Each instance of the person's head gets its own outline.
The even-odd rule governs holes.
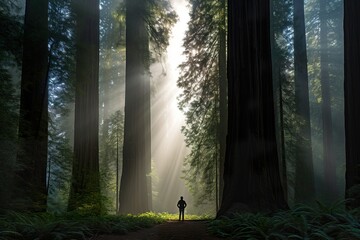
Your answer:
[[[181,196],[180,199],[183,200],[183,196]]]

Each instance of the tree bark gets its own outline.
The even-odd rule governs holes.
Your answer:
[[[227,86],[226,51],[226,7],[225,0],[221,0],[221,9],[223,12],[223,20],[219,30],[219,82],[220,98],[219,107],[220,111],[219,134],[220,151],[219,162],[219,192],[217,193],[220,197],[219,198],[219,204],[223,200],[221,199],[224,186],[223,179],[224,166],[226,147],[227,123],[228,108],[227,103]]]
[[[359,142],[360,130],[360,111],[359,113],[360,105],[360,70],[359,66],[360,56],[360,26],[357,21],[360,10],[360,1],[356,0],[344,0],[344,43],[345,65],[344,93],[345,107],[345,124],[346,158],[346,198],[352,197],[349,190],[354,187],[360,185],[360,150],[358,142]],[[360,197],[359,194],[351,201],[347,202],[347,208],[353,208],[360,207]]]
[[[294,8],[294,55],[295,77],[295,101],[297,118],[298,120],[299,130],[297,134],[296,153],[295,185],[295,198],[294,196],[295,203],[314,203],[315,196],[314,173],[312,156],[311,137],[310,118],[309,95],[307,61],[305,26],[304,9],[304,0],[293,0]]]
[[[47,194],[46,189],[46,177],[48,134],[48,80],[47,76],[48,60],[48,0],[27,0],[26,3],[24,29],[24,39],[22,65],[21,90],[20,111],[19,129],[18,133],[19,137],[19,150],[17,156],[17,164],[18,168],[15,172],[15,186],[12,204],[16,210],[45,211]]]
[[[226,154],[224,172],[224,186],[223,199],[218,216],[244,211],[270,211],[287,207],[284,197],[280,179],[275,132],[274,108],[273,99],[272,74],[270,35],[270,16],[269,1],[259,0],[228,0],[228,98],[229,116]]]
[[[74,154],[72,180],[69,203],[69,210],[74,210],[84,205],[90,206],[89,210],[93,212],[99,212],[101,208],[99,178],[99,148],[98,144],[99,126],[99,0],[77,0],[73,3],[76,16],[76,79],[75,102],[74,150]]]
[[[320,0],[320,66],[321,64],[320,74],[322,97],[322,104],[321,108],[322,112],[323,132],[323,148],[324,170],[324,182],[325,184],[324,189],[326,194],[325,198],[331,202],[336,200],[337,192],[336,169],[335,154],[334,156],[333,145],[332,112],[331,107],[330,90],[329,59],[328,52],[327,37],[328,31],[327,20],[328,20],[326,7],[327,1],[325,0]]]
[[[123,150],[123,168],[121,180],[119,201],[120,205],[119,209],[120,213],[130,213],[134,214],[150,211],[151,185],[148,175],[151,169],[151,160],[150,151],[151,147],[150,116],[150,81],[148,69],[149,63],[149,43],[148,34],[146,30],[146,24],[144,20],[147,9],[147,0],[126,0],[126,78],[125,101],[124,143]]]

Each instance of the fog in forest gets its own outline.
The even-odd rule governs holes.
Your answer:
[[[179,74],[179,66],[184,59],[182,54],[183,50],[183,40],[189,19],[187,3],[185,0],[173,0],[172,4],[178,16],[178,20],[172,30],[172,35],[170,39],[166,54],[162,60],[164,62],[153,64],[151,67],[153,89],[151,117],[152,125],[152,160],[153,202],[153,210],[161,212],[177,212],[176,204],[182,195],[188,201],[189,209],[193,208],[190,197],[183,180],[181,179],[184,159],[188,151],[185,145],[184,138],[181,132],[181,126],[184,125],[184,118],[183,113],[178,109],[177,96],[181,93],[176,84]]]
[[[76,27],[90,29],[80,25],[87,21],[93,24],[99,19],[99,33],[90,40],[98,44],[91,58],[99,66],[92,90],[99,88],[99,101],[88,106],[100,111],[80,114],[86,119],[96,115],[99,131],[93,145],[100,148],[88,156],[100,155],[93,163],[99,163],[100,183],[99,191],[104,199],[104,209],[111,213],[118,213],[120,184],[122,174],[125,110],[125,81],[133,78],[126,76],[126,48],[135,53],[127,56],[144,57],[141,68],[146,73],[134,80],[150,79],[150,108],[141,109],[143,103],[137,98],[146,98],[148,93],[131,91],[133,106],[141,106],[133,116],[146,115],[150,112],[151,152],[144,159],[151,155],[151,171],[147,176],[140,174],[146,180],[139,184],[151,180],[151,191],[145,193],[148,198],[151,193],[149,209],[156,212],[177,213],[177,202],[181,195],[188,202],[187,213],[204,214],[216,212],[215,205],[220,203],[223,180],[220,172],[225,164],[220,152],[227,147],[219,133],[227,131],[227,120],[221,123],[222,107],[228,108],[228,92],[225,93],[225,105],[221,106],[221,84],[231,79],[226,79],[227,63],[221,60],[221,56],[228,57],[227,44],[227,15],[225,1],[207,1],[169,0],[177,15],[176,23],[172,26],[169,1],[152,1],[146,13],[146,22],[141,18],[134,20],[131,26],[143,25],[139,32],[147,36],[146,49],[126,43],[126,13],[124,0],[104,0],[91,6],[101,15],[91,14],[81,15],[81,11],[72,5],[73,1],[52,0],[43,5],[48,15],[48,22],[43,21],[44,27],[49,29],[49,36],[42,36],[41,30],[37,34],[45,38],[44,50],[48,82],[48,106],[49,119],[45,121],[48,126],[47,158],[43,158],[45,168],[47,203],[48,211],[66,211],[73,177],[75,113],[77,81],[91,82],[89,76],[75,75],[78,68],[87,74],[91,64],[76,61],[86,59],[88,55],[76,56],[77,51],[82,52],[77,47],[87,41],[76,36]],[[343,0],[307,0],[303,1],[273,0],[271,4],[271,48],[276,140],[281,173],[287,204],[306,203],[315,199],[328,204],[345,197],[346,172],[345,149]],[[3,42],[12,45],[12,51],[2,49],[3,71],[9,73],[3,77],[13,88],[9,97],[2,97],[6,103],[11,98],[12,103],[5,107],[4,113],[15,112],[3,118],[8,122],[14,123],[9,134],[15,146],[19,130],[17,122],[22,119],[19,109],[21,99],[22,67],[20,39],[23,29],[14,27],[13,34]],[[25,1],[19,0],[7,3],[0,3],[0,7],[7,6],[8,21],[25,25]],[[164,20],[158,26],[159,43],[151,39],[151,27],[160,19]],[[6,166],[16,166],[17,149],[8,152]],[[161,56],[157,55],[167,43],[166,31],[171,30],[168,46]],[[35,80],[30,78],[38,72],[24,74],[32,85]],[[142,141],[144,135],[138,134],[135,145]],[[137,122],[133,120],[141,128],[150,121]],[[30,60],[28,69],[38,68]],[[86,157],[83,163],[92,167]],[[137,165],[148,165],[147,160]],[[144,6],[138,4],[135,12]],[[87,91],[86,86],[77,92]],[[85,5],[78,5],[89,12]],[[84,167],[80,173],[90,170]],[[90,22],[89,16],[97,20]],[[183,63],[183,72],[179,67]],[[38,105],[35,110],[41,112]],[[237,161],[246,161],[240,157]],[[83,131],[79,138],[87,132]]]

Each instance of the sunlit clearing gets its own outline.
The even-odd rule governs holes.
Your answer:
[[[172,4],[178,15],[178,20],[172,31],[172,35],[166,56],[163,63],[154,64],[151,68],[155,91],[152,98],[152,149],[153,171],[152,175],[153,195],[153,210],[159,212],[168,212],[173,213],[178,211],[176,205],[182,195],[188,204],[187,212],[192,212],[193,209],[191,197],[186,189],[184,181],[181,179],[184,159],[188,151],[185,145],[184,138],[181,132],[181,126],[184,125],[184,116],[177,106],[177,96],[181,93],[176,84],[179,74],[178,66],[183,62],[185,58],[182,54],[184,50],[182,46],[189,19],[187,1],[181,0],[173,0]]]

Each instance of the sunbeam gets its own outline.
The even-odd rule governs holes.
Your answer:
[[[152,99],[152,150],[153,168],[154,174],[157,180],[153,182],[153,207],[155,211],[177,212],[176,204],[180,196],[184,196],[191,205],[190,195],[186,189],[184,181],[181,179],[184,159],[187,153],[187,149],[185,145],[184,138],[181,132],[181,126],[184,125],[184,116],[177,106],[177,97],[180,93],[180,89],[176,85],[179,74],[179,66],[184,60],[182,43],[189,19],[187,2],[183,0],[173,0],[172,4],[178,16],[178,20],[172,31],[172,35],[170,39],[164,64],[154,64],[151,69],[152,74],[155,82],[154,85],[155,92]]]

